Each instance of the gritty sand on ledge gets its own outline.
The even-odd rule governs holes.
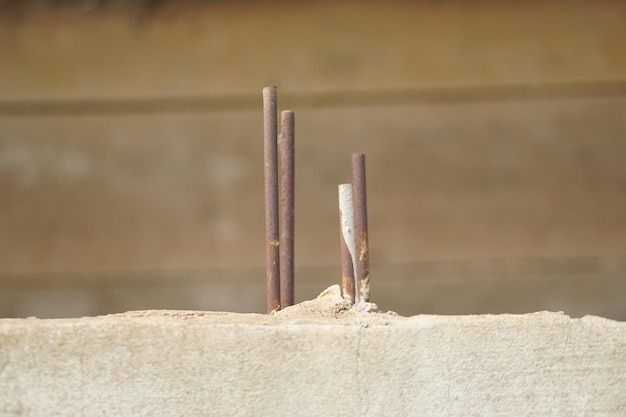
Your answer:
[[[347,325],[353,324],[362,325],[390,325],[418,321],[424,323],[466,320],[474,322],[484,319],[493,320],[511,320],[532,317],[538,318],[543,317],[557,318],[565,320],[612,320],[594,316],[586,316],[580,319],[571,318],[562,312],[540,312],[525,314],[468,315],[458,316],[420,315],[408,317],[401,316],[392,311],[381,312],[375,303],[365,302],[352,305],[342,297],[340,286],[332,285],[322,292],[317,298],[294,305],[272,314],[242,313],[184,310],[138,310],[101,316],[63,319],[40,319],[33,317],[22,319],[0,319],[0,323],[46,322],[51,324],[62,323],[68,324],[73,323],[101,321],[112,322],[123,322],[127,320],[139,321],[143,320],[148,321],[155,319],[166,321],[183,321],[206,324],[216,324],[260,325],[267,326],[286,324]]]
[[[31,317],[24,319],[3,319],[4,323],[29,321],[34,322],[65,323],[91,321],[117,321],[150,319],[195,321],[204,323],[221,324],[271,325],[288,324],[346,324],[367,322],[373,324],[388,324],[405,318],[400,316],[393,312],[379,312],[375,303],[360,303],[353,306],[341,296],[341,291],[339,285],[333,285],[322,292],[317,298],[294,305],[272,314],[241,313],[185,310],[144,310],[132,311],[101,316],[64,319],[39,319],[35,317]]]

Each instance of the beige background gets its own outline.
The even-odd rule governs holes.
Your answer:
[[[619,1],[494,2],[255,2],[87,2],[0,2],[0,293],[3,316],[27,315],[56,316],[95,314],[139,308],[189,308],[263,311],[263,255],[261,87],[279,85],[279,107],[296,110],[297,136],[297,300],[308,298],[339,279],[336,185],[349,180],[351,152],[366,152],[374,301],[408,315],[420,312],[460,313],[564,309],[573,314],[595,313],[625,319],[626,275],[626,56],[622,53],[626,30],[626,7]]]

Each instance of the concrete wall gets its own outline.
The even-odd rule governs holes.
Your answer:
[[[29,285],[45,278],[61,283],[79,276],[87,282],[113,276],[119,281],[168,275],[172,286],[182,276],[198,274],[215,278],[230,274],[248,277],[246,288],[262,278],[263,240],[260,90],[271,82],[280,86],[279,105],[297,112],[297,263],[300,269],[319,268],[306,276],[317,290],[334,281],[338,260],[336,185],[349,179],[349,153],[367,152],[372,262],[380,273],[401,269],[404,277],[418,277],[422,263],[440,262],[442,270],[461,260],[497,263],[497,259],[546,261],[622,265],[626,253],[625,184],[626,57],[622,54],[626,8],[620,1],[454,2],[161,2],[154,10],[142,2],[101,2],[93,9],[84,2],[5,2],[0,5],[0,149],[0,279],[8,297],[42,289]],[[86,302],[85,315],[107,312],[107,301]],[[234,302],[228,309],[247,310],[250,305]],[[198,305],[188,297],[177,308]],[[599,277],[607,271],[600,267],[588,275]],[[150,308],[168,302],[165,295]],[[608,268],[620,277],[626,270]],[[403,312],[417,313],[411,304]],[[1,315],[18,315],[14,308]],[[298,299],[311,295],[305,288]]]
[[[502,415],[620,417],[626,413],[626,324],[591,316],[576,320],[556,313],[492,316],[419,316],[407,318],[394,315],[348,311],[335,287],[316,300],[286,310],[274,316],[171,311],[147,311],[102,317],[62,320],[0,319],[0,412],[3,416],[78,415],[224,416],[273,415],[397,416],[418,415],[449,417],[475,415],[489,417]]]

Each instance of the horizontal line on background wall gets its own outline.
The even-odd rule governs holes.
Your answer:
[[[470,103],[527,100],[543,100],[622,97],[626,96],[626,81],[614,81],[553,83],[543,84],[524,84],[441,87],[371,91],[344,91],[308,93],[304,92],[297,93],[281,92],[280,96],[281,108],[327,108],[396,105]],[[0,99],[0,116],[50,116],[73,115],[114,115],[193,112],[243,111],[260,109],[261,104],[261,87],[257,95],[187,96],[127,98],[52,99],[4,100]]]
[[[509,279],[545,278],[555,276],[579,276],[614,275],[623,276],[626,272],[626,254],[611,256],[493,258],[444,260],[427,260],[404,262],[378,262],[372,265],[374,271],[384,276],[384,284],[396,284],[408,281],[437,278],[488,279],[504,280]],[[80,270],[25,272],[0,272],[0,288],[7,289],[101,288],[118,287],[129,288],[151,286],[160,287],[193,285],[257,285],[261,287],[265,285],[264,279],[253,280],[252,277],[263,277],[264,265],[247,267],[193,269],[115,270]],[[330,277],[333,273],[316,273],[320,271],[339,272],[340,268],[338,264],[312,264],[297,267],[295,274],[309,277]],[[337,283],[330,278],[316,278],[316,283],[324,280],[327,286]],[[312,283],[296,282],[298,286]]]

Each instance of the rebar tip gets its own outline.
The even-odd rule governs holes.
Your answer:
[[[277,90],[277,87],[275,86],[268,86],[263,88],[263,94],[264,96],[269,95],[275,95]]]

